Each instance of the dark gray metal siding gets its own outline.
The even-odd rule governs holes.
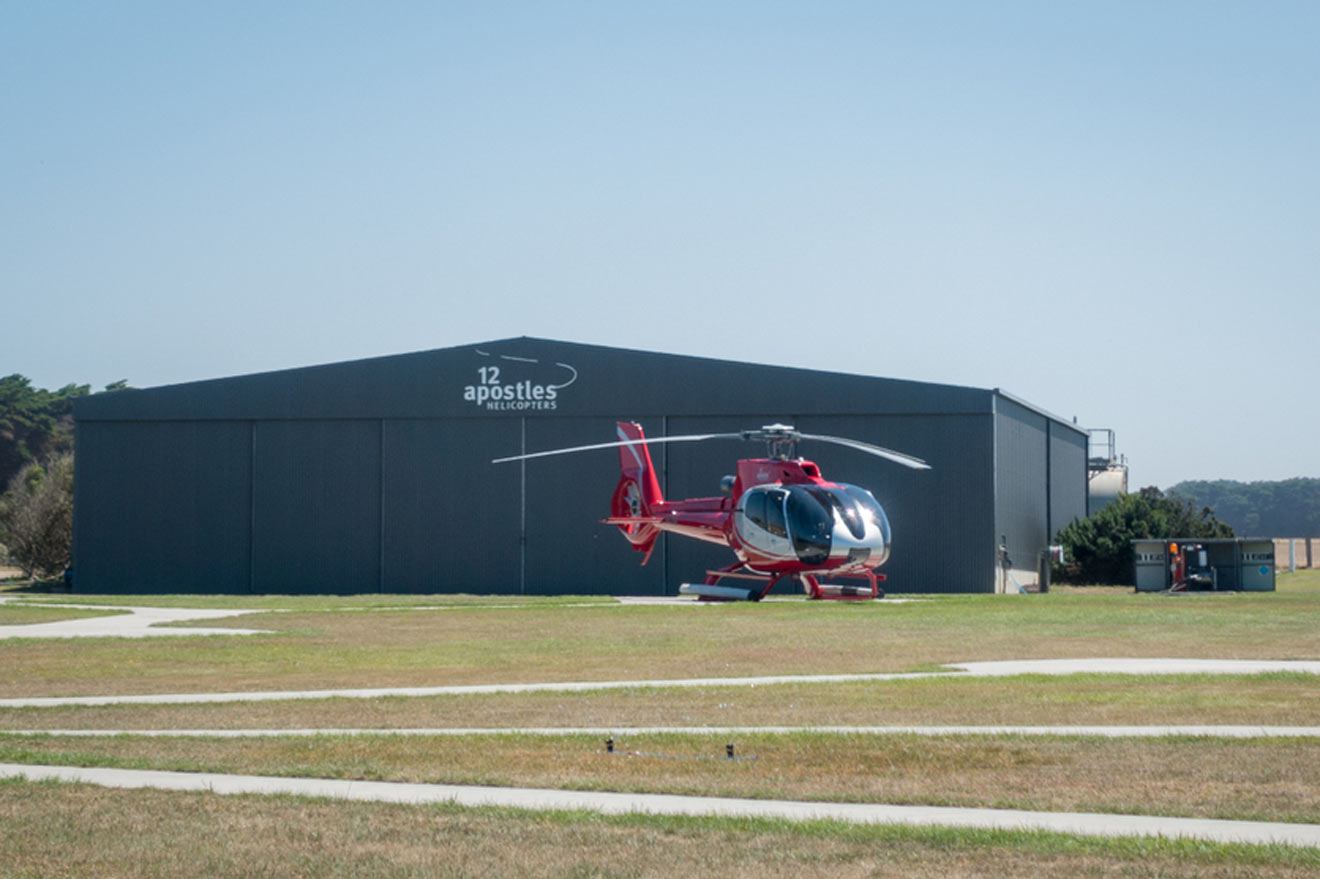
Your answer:
[[[75,491],[76,581],[92,585],[98,591],[131,593],[192,592],[247,592],[249,587],[251,493],[252,425],[245,422],[90,422],[78,424]]]
[[[462,419],[393,419],[385,421],[382,489],[384,549],[382,586],[387,593],[454,593],[463,592],[516,593],[520,592],[520,471],[516,465],[491,467],[492,449],[518,450],[520,420]]]
[[[1075,517],[1085,515],[1086,493],[1086,435],[1002,395],[997,395],[995,421],[995,456],[996,492],[995,496],[996,548],[1001,537],[1006,537],[1009,554],[1015,568],[1031,571],[1037,570],[1039,555],[1053,539],[1057,532]]]
[[[368,420],[260,422],[256,423],[252,549],[252,591],[259,593],[350,593],[380,590],[381,533],[381,422]]]
[[[996,465],[995,541],[1006,537],[1009,556],[1015,568],[1034,571],[1037,566],[1036,558],[1048,541],[1048,523],[1047,519],[1048,489],[1046,418],[1001,396],[996,402],[995,429]]]
[[[1050,439],[1050,537],[1051,541],[1075,519],[1085,518],[1087,514],[1087,467],[1088,441],[1085,435],[1051,421],[1049,425]]]

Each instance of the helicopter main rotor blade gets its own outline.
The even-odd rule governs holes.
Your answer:
[[[889,449],[855,440],[830,436],[809,434],[802,433],[799,438],[806,440],[813,440],[827,442],[855,449],[880,457],[913,469],[924,470],[932,468],[922,459]]]
[[[713,439],[744,439],[743,435],[738,433],[683,435],[618,441],[551,450],[493,459],[491,463],[500,463],[600,449],[674,442],[702,441]]]

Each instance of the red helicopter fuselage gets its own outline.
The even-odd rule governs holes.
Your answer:
[[[762,596],[785,578],[796,580],[811,597],[878,597],[876,570],[889,555],[890,527],[883,510],[869,492],[856,486],[824,480],[816,463],[800,458],[759,458],[739,460],[735,477],[725,479],[726,495],[668,502],[663,498],[642,429],[634,423],[618,423],[620,439],[637,441],[619,448],[621,476],[611,501],[611,516],[603,521],[618,526],[628,541],[648,560],[660,534],[667,532],[730,547],[739,561],[719,571],[707,572],[705,586],[718,586],[726,579],[757,581],[743,590]],[[868,588],[831,587],[821,591],[820,576],[865,579]]]

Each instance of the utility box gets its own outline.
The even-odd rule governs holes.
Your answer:
[[[1235,538],[1171,538],[1166,540],[1144,539],[1132,541],[1134,556],[1134,584],[1138,592],[1175,591],[1273,591],[1275,587],[1275,567],[1272,541],[1267,539]]]
[[[1242,542],[1241,548],[1242,568],[1241,588],[1246,591],[1275,591],[1275,564],[1272,540],[1249,540]]]
[[[1134,540],[1133,544],[1134,556],[1134,583],[1137,591],[1161,591],[1168,588],[1169,570],[1166,542],[1162,540]]]

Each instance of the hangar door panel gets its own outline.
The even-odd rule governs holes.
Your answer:
[[[81,592],[181,593],[200,592],[246,593],[249,588],[249,551],[251,425],[245,422],[87,422],[78,424],[75,589]]]
[[[518,464],[491,465],[491,458],[519,452],[521,439],[519,421],[508,419],[386,420],[384,431],[384,588],[386,592],[515,594],[521,591],[519,547],[521,520],[520,471]]]
[[[634,551],[616,527],[600,524],[609,514],[610,500],[620,474],[618,449],[605,449],[525,461],[526,509],[526,585],[528,594],[663,594],[662,563],[664,536],[647,566],[640,567],[643,555]],[[615,440],[617,419],[611,418],[531,418],[526,418],[526,445],[528,452]],[[497,466],[517,468],[517,463]]]
[[[264,422],[256,423],[253,528],[253,592],[332,593],[374,592],[380,589],[380,504],[380,421],[327,420]]]

